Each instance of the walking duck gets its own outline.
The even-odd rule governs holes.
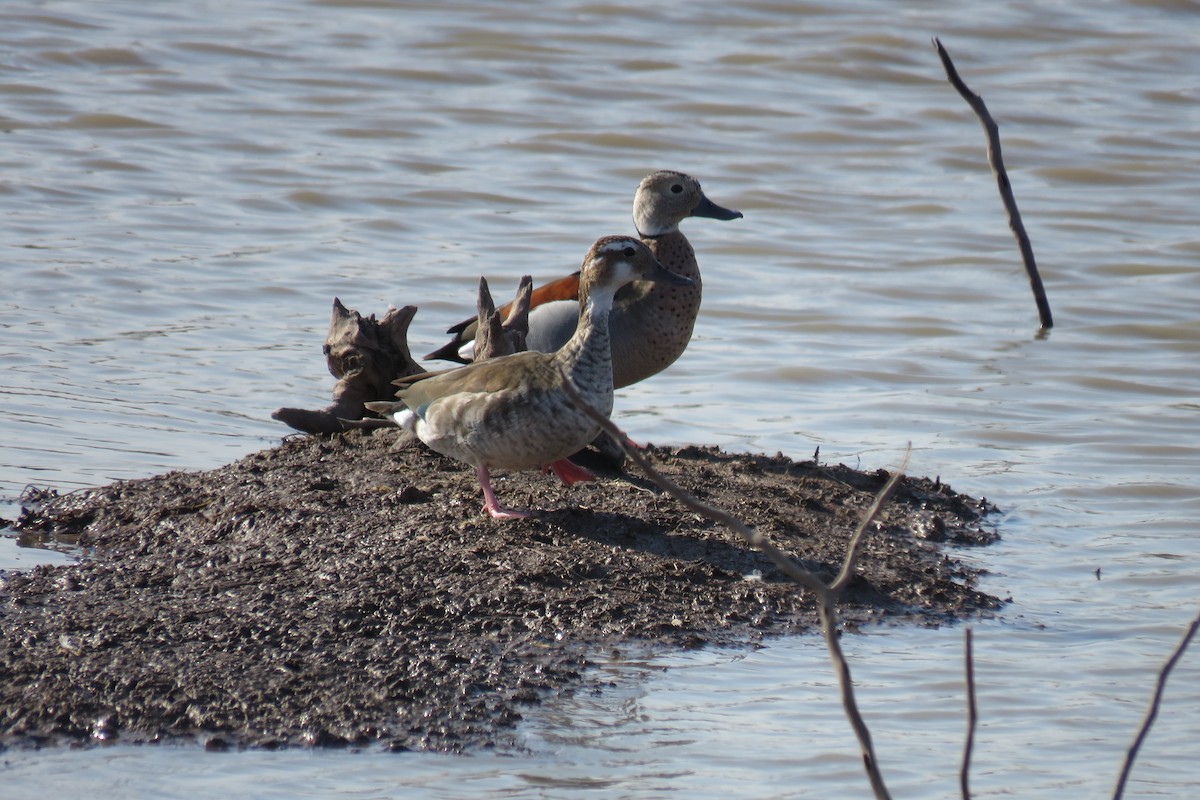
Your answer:
[[[633,207],[633,218],[641,240],[668,271],[691,280],[686,284],[637,280],[618,290],[611,314],[614,385],[619,389],[657,374],[678,359],[688,345],[701,302],[702,284],[694,250],[678,226],[687,217],[703,217],[726,221],[743,217],[741,212],[721,207],[707,198],[696,179],[683,173],[663,170],[647,175],[637,187]],[[530,350],[553,352],[559,349],[575,332],[580,276],[579,272],[544,285],[532,294],[527,343]],[[426,357],[468,362],[477,324],[473,318],[448,329],[455,339]],[[507,305],[500,312],[507,315]]]
[[[613,408],[613,378],[609,318],[618,290],[632,281],[688,287],[693,280],[667,271],[644,243],[630,236],[608,236],[594,242],[581,266],[575,332],[553,353],[526,351],[474,363],[420,380],[397,393],[400,402],[367,403],[369,409],[392,418],[435,451],[475,466],[484,496],[486,512],[498,519],[526,517],[529,513],[499,505],[489,479],[492,469],[521,470],[550,464],[567,485],[580,477],[571,473],[566,457],[587,445],[598,434],[599,426],[573,404],[562,388],[565,379],[591,407],[608,416]]]

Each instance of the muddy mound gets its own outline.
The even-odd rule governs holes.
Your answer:
[[[536,519],[496,522],[484,515],[474,471],[417,446],[397,448],[395,431],[295,438],[215,471],[173,473],[30,502],[15,525],[27,535],[77,539],[87,555],[80,563],[8,575],[0,586],[0,741],[15,744],[111,739],[149,741],[190,737],[211,747],[367,744],[448,750],[509,744],[522,707],[552,693],[594,688],[601,679],[586,667],[608,648],[636,644],[665,648],[738,643],[816,626],[812,601],[727,531],[685,510],[638,475],[610,475],[568,488],[538,473],[502,476],[495,486],[504,503],[544,510]],[[927,479],[903,481],[871,536],[844,611],[848,628],[887,619],[933,625],[996,608],[999,601],[972,588],[977,574],[944,551],[945,544],[985,544],[994,537],[979,526],[986,506]],[[648,449],[660,470],[705,501],[729,510],[827,577],[837,572],[849,534],[887,476],[760,455],[733,455],[706,448]]]

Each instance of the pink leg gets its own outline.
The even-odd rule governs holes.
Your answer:
[[[525,518],[530,516],[529,512],[505,508],[500,505],[490,484],[490,474],[486,467],[480,465],[477,469],[477,474],[483,490],[485,501],[485,509],[494,519],[508,519]]]
[[[589,470],[574,463],[568,459],[564,458],[549,464],[550,468],[554,473],[565,485],[570,486],[578,482],[590,481],[595,479],[595,475]]]

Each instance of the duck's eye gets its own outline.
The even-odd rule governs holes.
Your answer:
[[[631,258],[634,256],[636,251],[633,247],[626,247],[623,251],[623,255],[627,258]]]
[[[683,192],[683,186],[680,184],[673,184],[671,188],[672,193],[678,194]]]

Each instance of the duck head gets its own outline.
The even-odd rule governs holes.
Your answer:
[[[642,237],[655,237],[676,231],[681,221],[690,216],[727,220],[742,218],[742,212],[725,208],[714,203],[705,196],[697,179],[683,173],[665,170],[649,174],[640,183],[635,196],[633,214],[635,226]]]
[[[646,245],[638,239],[630,236],[615,235],[603,237],[594,243],[583,260],[580,275],[580,296],[581,308],[586,308],[589,303],[595,308],[609,308],[618,289],[634,280],[688,286],[694,284],[691,279],[673,273],[664,268]]]

